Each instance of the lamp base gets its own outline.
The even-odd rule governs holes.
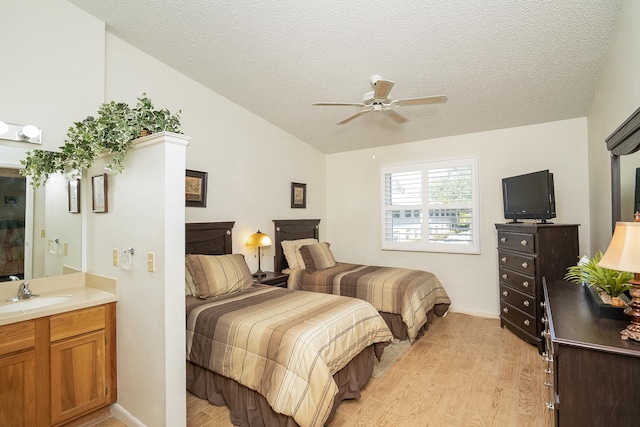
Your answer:
[[[633,341],[640,342],[640,285],[639,274],[635,272],[634,278],[629,283],[633,286],[629,292],[632,298],[628,308],[624,312],[625,315],[631,319],[631,323],[623,330],[621,332],[621,339],[625,340],[625,341],[630,339]]]
[[[266,273],[260,270],[252,274],[252,277],[259,278],[266,276]]]

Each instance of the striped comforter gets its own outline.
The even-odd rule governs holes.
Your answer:
[[[393,339],[392,335],[384,321],[371,305],[363,301],[331,295],[294,291],[263,285],[256,285],[245,290],[203,301],[188,295],[186,304],[187,324],[187,360],[202,367],[234,380],[263,395],[275,411],[292,417],[300,426],[322,426],[330,413],[338,387],[331,376],[365,348],[378,342],[383,347]]]
[[[451,304],[450,300],[442,285],[433,273],[418,270],[360,265],[337,262],[336,266],[310,273],[303,269],[295,269],[290,272],[288,287],[293,289],[347,296],[362,299],[373,305],[378,311],[396,314],[400,315],[407,327],[407,331],[410,341],[414,341],[423,325],[427,324],[427,312],[433,309],[436,304]]]

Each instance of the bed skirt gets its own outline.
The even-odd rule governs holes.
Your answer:
[[[401,315],[387,312],[379,312],[382,317],[390,329],[395,339],[404,340],[408,339],[407,327],[402,318]],[[427,312],[427,321],[420,329],[416,338],[416,339],[424,335],[433,319],[434,314],[439,317],[444,316],[448,310],[450,304],[436,304],[433,309]]]
[[[294,427],[299,426],[291,417],[275,412],[262,395],[230,379],[187,361],[187,369],[186,374],[187,390],[199,398],[204,399],[217,406],[229,406],[231,422],[236,426],[255,427],[269,426]],[[376,357],[380,358],[387,343],[370,345],[356,356],[342,369],[332,376],[340,389],[334,400],[333,408],[327,422],[334,418],[337,407],[342,400],[359,398],[361,389],[365,386],[373,371]]]

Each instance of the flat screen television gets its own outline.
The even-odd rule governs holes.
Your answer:
[[[504,215],[505,219],[511,219],[513,223],[517,223],[521,219],[537,220],[546,224],[548,220],[556,217],[554,190],[553,174],[547,170],[543,170],[526,174],[504,178],[502,180],[503,201]]]

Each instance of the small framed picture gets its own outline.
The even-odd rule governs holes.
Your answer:
[[[17,195],[3,195],[2,198],[2,202],[4,207],[19,207],[19,196]]]
[[[292,182],[291,185],[291,208],[306,208],[306,184],[302,183],[298,183]]]
[[[98,213],[107,213],[108,211],[107,174],[105,172],[104,174],[98,175],[92,177],[92,208],[93,212]]]
[[[80,213],[80,179],[76,179],[68,181],[68,211],[71,213]]]
[[[185,190],[185,202],[187,207],[206,207],[207,195],[207,178],[208,174],[209,173],[186,169]]]

